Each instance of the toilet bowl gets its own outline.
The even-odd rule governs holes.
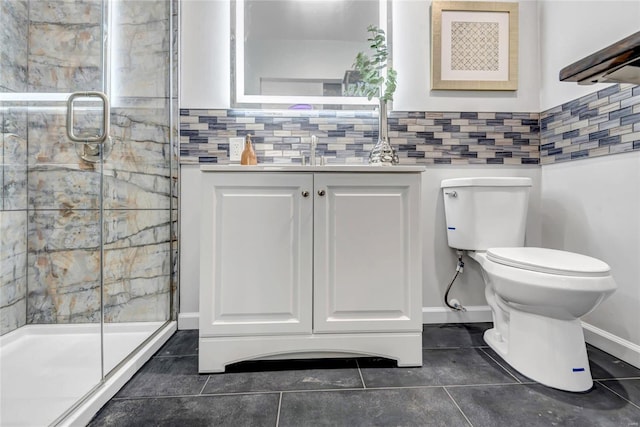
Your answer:
[[[480,264],[485,282],[485,294],[494,318],[494,327],[485,332],[484,338],[488,345],[508,363],[522,374],[542,384],[563,390],[576,392],[589,390],[593,384],[588,361],[580,317],[587,314],[617,288],[606,264],[594,258],[568,252],[539,248],[492,248],[487,251],[470,252],[469,256]],[[496,260],[495,253],[503,255]],[[504,256],[516,253],[515,257]]]
[[[593,310],[617,288],[609,267],[602,260],[571,252],[524,246],[527,203],[531,180],[527,178],[502,178],[467,178],[444,180],[441,185],[443,189],[449,246],[464,251],[481,266],[485,287],[485,295],[492,312],[494,326],[485,332],[484,339],[491,348],[510,365],[524,375],[542,384],[562,390],[577,392],[589,390],[593,385],[580,318]]]

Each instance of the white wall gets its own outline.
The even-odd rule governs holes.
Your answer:
[[[539,61],[537,27],[538,3],[528,0],[519,0],[519,89],[515,91],[430,91],[430,17],[431,1],[419,0],[395,0],[392,4],[393,27],[392,42],[394,68],[398,71],[398,86],[393,107],[396,111],[486,111],[539,112]],[[186,0],[181,2],[182,11],[181,74],[181,108],[230,108],[230,0]]]
[[[395,0],[393,4],[392,14],[393,20],[393,65],[398,73],[398,86],[392,109],[400,111],[478,111],[539,112],[539,59],[537,18],[538,14],[536,1],[519,0],[519,64],[518,68],[519,80],[518,91],[430,91],[431,43],[431,1],[417,0]]]
[[[399,111],[542,111],[602,88],[608,84],[583,87],[573,83],[559,82],[558,75],[560,69],[638,30],[640,18],[640,1],[519,0],[519,89],[514,92],[486,91],[430,91],[430,24],[431,2],[423,0],[395,0],[392,7],[393,27],[392,41],[394,66],[398,72],[398,87],[393,108]],[[230,0],[186,0],[181,2],[181,108],[230,108]]]
[[[198,329],[200,261],[199,263],[200,250],[199,230],[200,224],[200,207],[201,193],[199,165],[182,165],[180,173],[181,192],[180,197],[181,204],[180,233],[180,285],[178,325],[179,329]]]
[[[547,247],[577,252],[601,259],[610,265],[618,290],[592,313],[582,319],[587,323],[603,331],[597,333],[600,337],[587,337],[587,341],[596,341],[604,335],[611,334],[619,339],[597,346],[640,367],[640,153],[637,152],[542,166],[542,242]]]
[[[640,251],[640,153],[626,153],[603,157],[542,166],[542,189],[541,198],[542,244],[547,247],[579,252],[602,259],[610,265],[618,287],[618,291],[584,319],[586,340],[635,366],[640,366]],[[558,81],[560,69],[637,31],[640,24],[640,1],[572,1],[544,0],[539,2],[541,53],[541,111],[545,110],[609,86],[605,84],[585,86]]]
[[[590,86],[581,86],[576,83],[559,82],[559,73],[561,69],[639,30],[640,26],[640,1],[635,0],[617,1],[612,0],[602,1],[539,0],[539,27],[541,55],[540,96],[540,111],[544,111],[561,104],[609,86],[611,84],[598,84]]]
[[[229,0],[184,0],[179,2],[180,6],[180,108],[230,109],[230,5]]]

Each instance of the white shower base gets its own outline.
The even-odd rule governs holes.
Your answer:
[[[67,325],[28,325],[0,337],[0,426],[45,426],[50,424],[101,382],[100,324],[71,324]],[[162,333],[149,343],[127,363],[120,367],[96,392],[93,396],[68,418],[84,424],[151,356],[169,337],[176,328],[174,321],[164,328]],[[166,322],[141,322],[133,323],[104,324],[104,373],[108,373],[154,332]]]

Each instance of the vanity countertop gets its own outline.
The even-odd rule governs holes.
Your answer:
[[[234,164],[229,164],[225,165],[201,165],[199,169],[203,172],[269,172],[273,171],[280,172],[311,172],[315,173],[322,172],[346,172],[369,173],[408,173],[423,172],[426,170],[425,166],[417,165],[376,166],[372,166],[363,164],[357,165],[337,164],[318,166],[308,166],[284,164],[280,165],[276,164],[262,164],[249,166]]]

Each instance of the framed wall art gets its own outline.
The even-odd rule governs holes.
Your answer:
[[[433,90],[490,90],[513,91],[517,90],[518,60],[518,3],[471,1],[433,1],[432,6],[432,68],[431,73]]]

